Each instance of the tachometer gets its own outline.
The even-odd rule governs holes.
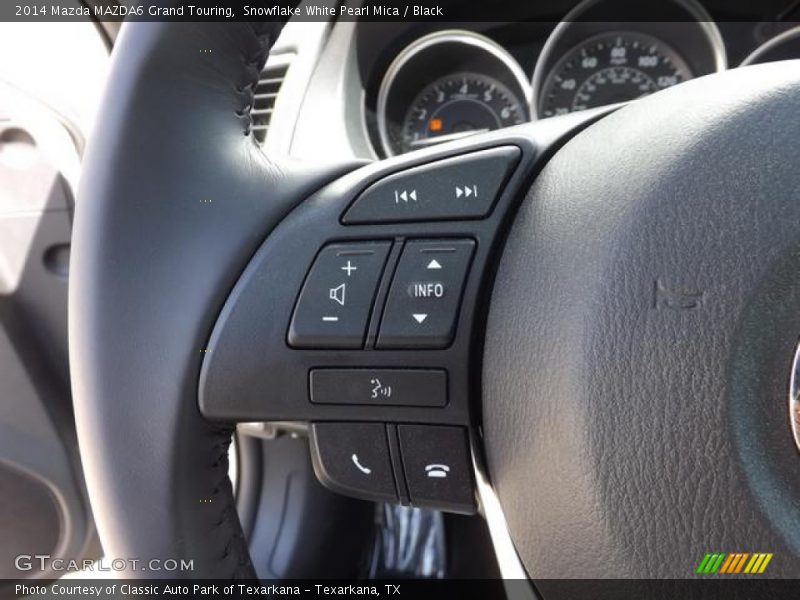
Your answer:
[[[476,133],[498,129],[524,122],[527,118],[524,104],[503,84],[492,77],[475,73],[459,73],[440,78],[424,88],[413,100],[402,123],[400,143],[404,152],[433,144],[456,139]]]
[[[554,67],[544,82],[539,98],[538,113],[540,117],[548,117],[620,102],[633,100],[692,78],[693,74],[683,59],[667,44],[650,35],[630,32],[608,32],[588,39],[565,54]]]
[[[532,97],[531,88],[521,67],[514,57],[495,41],[473,31],[459,30],[441,30],[416,39],[399,53],[386,70],[377,95],[376,122],[381,151],[387,156],[399,154],[437,143],[457,139],[483,131],[493,130],[527,121]]]

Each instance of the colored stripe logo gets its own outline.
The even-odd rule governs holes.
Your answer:
[[[773,556],[773,553],[706,553],[703,559],[696,570],[696,574],[760,574],[764,572]]]

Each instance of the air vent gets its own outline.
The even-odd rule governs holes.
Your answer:
[[[275,106],[278,94],[283,83],[290,65],[291,55],[276,55],[269,58],[265,67],[262,71],[255,91],[253,107],[251,111],[253,123],[253,132],[258,144],[264,144]]]

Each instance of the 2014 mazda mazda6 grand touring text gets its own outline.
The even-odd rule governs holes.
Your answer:
[[[800,589],[800,2],[793,0],[557,0],[532,2],[306,0],[302,2],[47,0],[0,5],[0,595],[12,597],[127,598],[366,597],[556,599],[798,598]]]

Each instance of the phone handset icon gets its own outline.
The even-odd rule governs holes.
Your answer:
[[[424,467],[428,478],[446,478],[450,470],[449,466],[445,464],[430,464]]]
[[[370,475],[372,471],[371,469],[362,465],[359,461],[357,454],[353,453],[351,459],[355,466],[363,473],[367,475]]]

